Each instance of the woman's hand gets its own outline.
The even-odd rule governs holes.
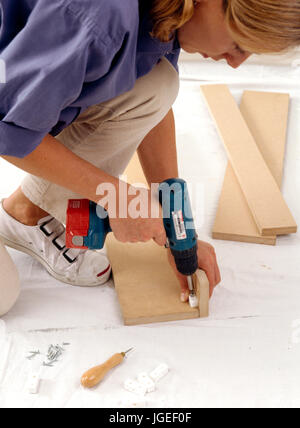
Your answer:
[[[132,196],[128,196],[127,210],[127,214],[126,218],[121,218],[121,216],[113,216],[109,214],[111,228],[117,240],[124,243],[128,242],[132,243],[145,242],[149,241],[153,239],[158,245],[163,246],[166,244],[167,239],[162,218],[161,208],[158,202],[153,198],[151,198],[150,190],[142,188],[133,188],[132,185],[130,193],[143,193],[142,201],[148,201],[144,207],[140,206],[136,207],[136,204],[132,204],[134,198]],[[138,216],[136,210],[143,211],[143,216]],[[151,216],[151,212],[157,214],[154,219]]]
[[[198,241],[198,248],[197,252],[198,256],[198,264],[199,268],[203,270],[206,274],[208,278],[210,286],[210,298],[212,295],[215,287],[221,282],[221,278],[220,271],[218,266],[216,254],[214,248],[209,244],[203,241]],[[186,277],[178,272],[175,262],[174,258],[170,250],[168,250],[168,255],[169,261],[176,274],[181,286],[181,301],[184,302],[188,301],[189,297],[189,291]]]

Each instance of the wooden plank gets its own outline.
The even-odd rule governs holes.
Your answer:
[[[252,134],[263,157],[278,185],[281,187],[283,171],[289,104],[289,95],[287,94],[265,92],[245,91],[242,98],[240,109],[249,129]],[[257,227],[235,174],[232,167],[229,162],[227,169],[217,212],[215,223],[213,229],[213,238],[218,239],[270,245],[276,245],[276,236],[264,237],[260,235]]]
[[[287,205],[275,180],[267,166],[232,95],[226,85],[212,85],[208,86],[202,86],[202,91],[215,122],[228,154],[232,166],[240,185],[259,231],[262,236],[267,236],[287,234],[297,232],[297,225]]]
[[[194,278],[197,292],[201,297],[200,308],[190,308],[189,304],[180,302],[180,286],[176,276],[169,264],[167,257],[167,251],[153,242],[133,244],[125,244],[118,242],[111,233],[107,240],[107,246],[108,254],[112,267],[115,285],[125,325],[134,325],[190,319],[199,318],[201,309],[201,317],[208,316],[209,294],[209,284],[205,273],[200,270]],[[126,172],[128,183],[147,183],[136,154]]]
[[[199,312],[200,318],[205,318],[209,316],[209,305],[210,295],[209,297],[210,289],[209,282],[207,277],[205,273],[201,270],[197,270],[197,271],[193,277],[193,281],[194,287],[195,288],[199,303]]]
[[[117,242],[114,237],[110,235],[107,242],[108,246],[108,255],[112,266],[115,285],[125,325],[134,325],[177,320],[191,319],[199,317],[199,308],[191,309],[187,303],[183,304],[180,300],[180,290],[178,281],[168,262],[166,250],[153,242],[133,244],[125,244]]]

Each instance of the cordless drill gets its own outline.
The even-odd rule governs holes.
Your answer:
[[[198,302],[193,285],[192,276],[198,268],[197,245],[197,236],[195,230],[187,184],[183,179],[170,179],[163,182],[159,185],[159,200],[162,207],[164,225],[167,237],[167,245],[170,249],[175,261],[176,266],[178,271],[187,277],[190,294],[189,301],[191,307],[198,307]],[[66,248],[91,249],[95,250],[103,248],[107,234],[112,231],[107,213],[103,207],[85,199],[69,200],[67,213],[66,232]]]

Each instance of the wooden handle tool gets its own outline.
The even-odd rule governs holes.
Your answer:
[[[88,388],[92,388],[98,385],[102,381],[109,371],[119,365],[123,362],[125,357],[133,348],[132,348],[125,352],[115,354],[109,359],[104,363],[91,369],[84,373],[81,379],[81,383],[83,387]]]

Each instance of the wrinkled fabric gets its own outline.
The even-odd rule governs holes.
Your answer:
[[[150,37],[151,24],[147,10],[140,14],[138,0],[29,0],[0,0],[0,58],[5,61],[7,82],[0,85],[0,155],[9,155],[22,158],[32,152],[40,143],[46,134],[57,135],[90,106],[112,99],[132,89],[137,79],[146,74],[165,56],[176,68],[180,49],[177,39],[166,44]]]

